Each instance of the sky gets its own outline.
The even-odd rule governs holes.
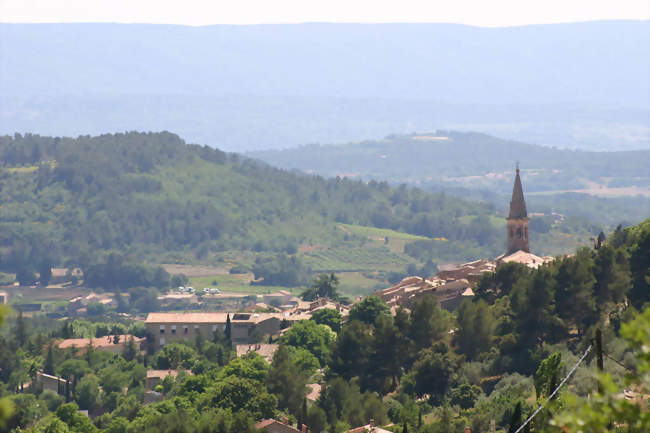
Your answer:
[[[47,22],[90,22],[155,23],[193,25],[322,22],[356,22],[371,23],[394,22],[439,22],[456,23],[486,27],[496,27],[616,19],[650,20],[650,1],[645,0],[411,0],[173,0],[0,0],[0,22],[28,23]]]

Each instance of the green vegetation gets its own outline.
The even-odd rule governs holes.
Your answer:
[[[408,265],[422,265],[428,258],[403,254],[407,244],[429,240],[454,245],[436,252],[434,261],[466,259],[500,254],[503,235],[497,224],[485,224],[494,214],[492,207],[402,186],[395,189],[384,182],[364,182],[345,179],[329,179],[286,172],[242,157],[206,147],[188,145],[171,133],[128,133],[95,137],[61,138],[20,135],[0,137],[0,199],[2,203],[0,210],[0,270],[17,274],[25,285],[47,279],[51,266],[81,267],[90,286],[124,290],[131,286],[168,287],[167,276],[155,263],[224,264],[234,272],[253,271],[255,285],[296,287],[307,285],[313,272],[362,272],[367,276],[380,271],[375,284],[384,281],[385,272],[403,272]],[[232,283],[233,291],[244,291],[242,286]],[[141,267],[141,262],[154,264],[150,267]],[[198,285],[205,280],[189,280]]]
[[[474,300],[465,300],[453,314],[441,309],[433,297],[423,297],[412,304],[410,310],[398,309],[393,316],[381,298],[371,296],[354,305],[345,323],[334,310],[324,310],[309,320],[297,322],[273,342],[280,344],[270,364],[253,352],[234,359],[227,328],[208,339],[170,343],[156,353],[149,346],[142,354],[128,343],[121,354],[93,350],[61,351],[53,343],[54,339],[128,332],[138,335],[147,335],[141,325],[84,321],[58,321],[14,315],[0,332],[0,396],[15,408],[6,419],[8,429],[22,429],[27,432],[161,432],[166,433],[253,432],[254,423],[262,418],[286,416],[291,424],[306,423],[313,432],[341,432],[372,420],[396,432],[449,433],[470,426],[473,431],[487,431],[493,419],[499,432],[514,431],[540,403],[548,404],[533,420],[530,431],[549,433],[589,431],[640,432],[648,430],[648,417],[639,404],[617,397],[625,386],[642,394],[649,392],[647,343],[650,326],[650,219],[634,227],[617,230],[596,249],[585,249],[535,270],[509,263],[482,277]],[[590,343],[596,328],[602,329],[605,352],[621,364],[605,359],[606,375],[598,376],[602,391],[596,394],[595,359],[590,356],[579,366],[567,385],[548,403],[547,398]],[[30,383],[41,369],[72,379],[68,390],[18,392],[22,384]],[[146,368],[185,370],[163,380],[155,387],[159,401],[144,405]],[[337,295],[337,277],[324,274],[314,281],[310,290]],[[321,383],[321,396],[314,402],[307,402],[308,383]],[[78,408],[88,410],[90,417],[77,412]]]

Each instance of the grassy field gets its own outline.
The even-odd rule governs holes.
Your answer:
[[[250,285],[253,275],[250,273],[246,274],[219,274],[210,276],[190,277],[189,286],[194,287],[197,291],[201,290],[205,287],[216,287],[222,292],[227,292],[247,294],[265,294],[274,292],[278,290],[288,290],[296,293],[300,293],[300,289],[293,289],[284,287],[270,286],[256,286]]]
[[[387,236],[389,239],[410,241],[419,240],[427,240],[430,238],[396,231],[390,229],[386,229],[363,226],[347,224],[341,224],[338,225],[344,232],[366,237],[370,239],[379,240],[384,240]]]

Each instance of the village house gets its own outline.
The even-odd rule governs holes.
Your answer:
[[[309,319],[311,315],[305,314],[275,313],[237,313],[197,312],[195,313],[150,313],[145,322],[146,329],[154,338],[154,346],[156,350],[171,342],[181,340],[195,340],[199,334],[206,339],[211,340],[215,332],[225,332],[228,317],[230,317],[231,327],[231,340],[233,345],[242,344],[251,344],[262,340],[266,336],[278,334],[283,326],[291,326],[295,321]]]
[[[156,386],[162,382],[166,377],[170,376],[175,379],[178,375],[179,371],[177,370],[147,370],[145,386],[147,391],[154,390]],[[189,371],[185,372],[190,375],[193,374]]]
[[[94,350],[99,350],[111,352],[117,354],[122,353],[129,340],[133,339],[137,351],[139,352],[147,339],[128,335],[112,335],[96,338],[86,338],[68,339],[62,340],[57,343],[57,347],[62,350],[76,350],[79,354],[83,354],[89,346],[92,346]]]
[[[114,298],[114,293],[108,293],[98,294],[96,293],[92,292],[85,296],[79,296],[70,300],[68,304],[68,312],[71,314],[78,314],[85,313],[88,305],[96,303],[103,305],[106,307],[113,307],[117,305],[117,302]]]
[[[271,363],[274,355],[278,348],[278,344],[236,344],[236,353],[237,357],[241,357],[248,353],[256,353],[261,356],[269,363]]]
[[[257,430],[262,431],[269,433],[306,433],[307,429],[305,425],[302,426],[302,430],[297,429],[287,424],[274,419],[267,419],[259,422],[255,426]]]
[[[389,431],[376,426],[374,420],[371,419],[367,425],[366,425],[351,429],[343,433],[392,433]]]

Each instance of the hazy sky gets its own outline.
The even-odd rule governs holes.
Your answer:
[[[0,22],[86,22],[163,23],[192,25],[321,22],[449,22],[483,26],[503,26],[612,19],[650,19],[650,0],[412,0],[165,0],[0,0]]]

